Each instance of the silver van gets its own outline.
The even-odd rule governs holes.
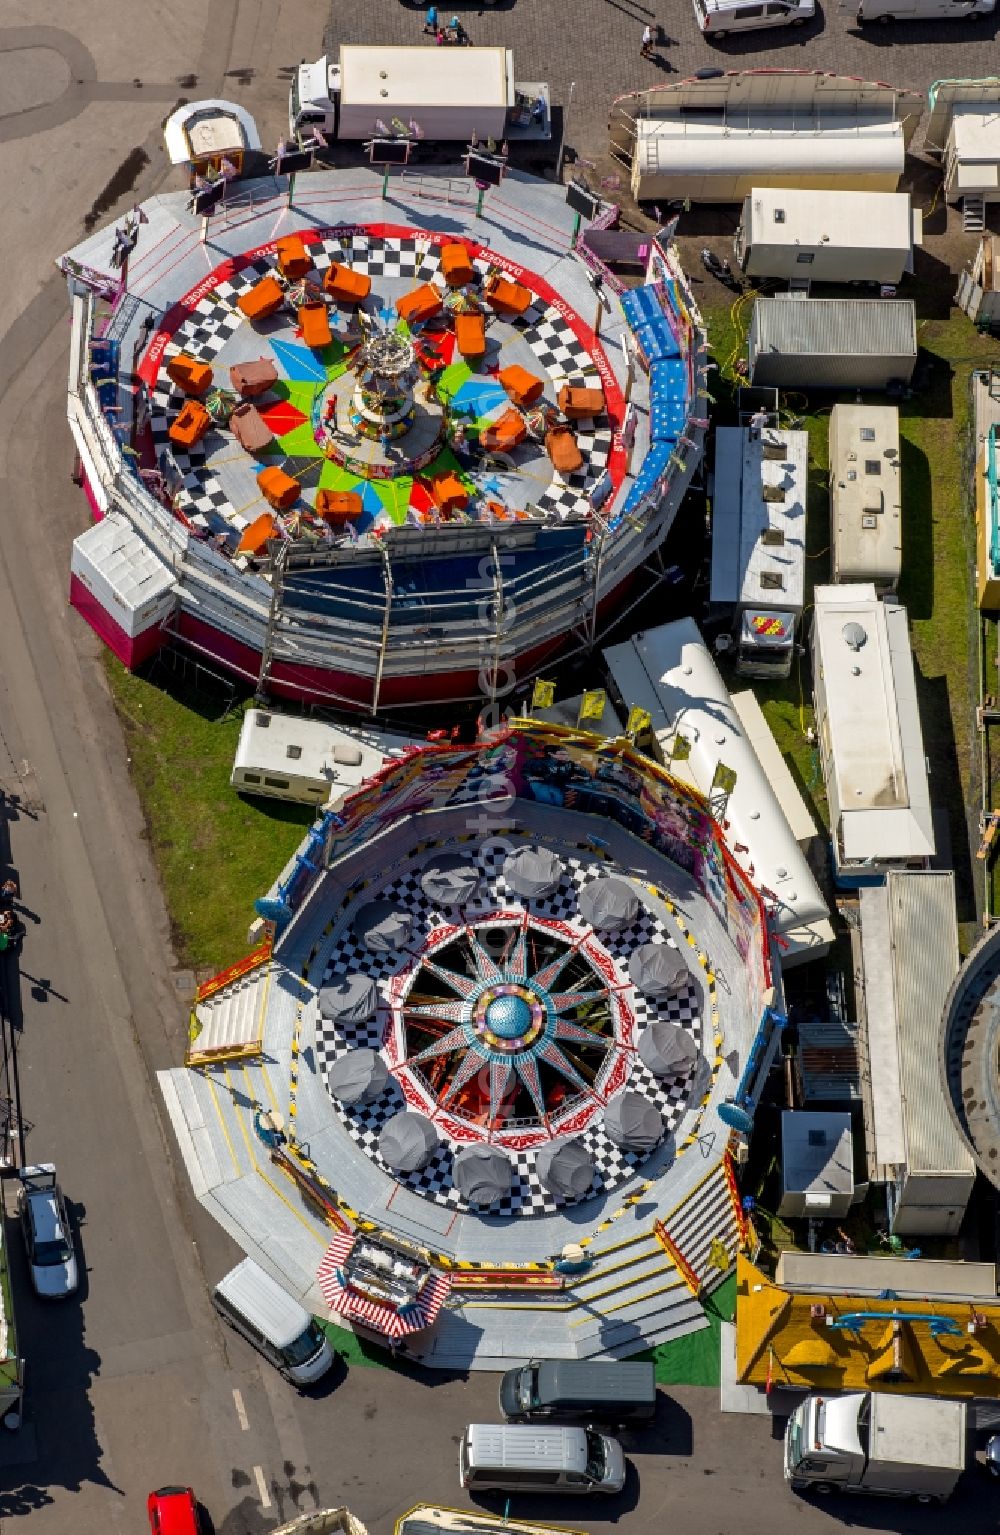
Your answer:
[[[625,1458],[619,1441],[582,1427],[470,1424],[461,1438],[459,1457],[460,1486],[470,1490],[501,1490],[584,1494],[596,1491],[611,1494],[621,1492],[625,1479]]]
[[[325,1336],[312,1316],[262,1269],[250,1259],[245,1259],[222,1279],[212,1293],[213,1302],[223,1319],[250,1342],[290,1382],[299,1386],[309,1385],[323,1376],[333,1363],[333,1353]]]
[[[723,38],[731,32],[788,25],[800,26],[815,17],[815,0],[693,0],[696,19],[702,32],[711,38]]]
[[[656,1388],[654,1364],[650,1361],[534,1360],[503,1374],[499,1389],[500,1411],[508,1421],[533,1422],[551,1419],[620,1426],[652,1421],[656,1410]]]

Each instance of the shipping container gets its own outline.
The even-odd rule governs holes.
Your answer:
[[[748,365],[752,384],[783,388],[830,389],[849,387],[883,389],[892,384],[906,385],[913,375],[917,353],[915,305],[908,299],[834,299],[781,296],[756,298],[748,340]]]
[[[951,1114],[939,1062],[941,1019],[949,991],[960,967],[954,872],[950,871],[889,871],[884,882],[860,891],[860,930],[854,942],[863,1057],[869,1067],[862,1075],[870,1179],[886,1186],[891,1231],[898,1236],[955,1236],[959,1232],[975,1179],[975,1164]]]

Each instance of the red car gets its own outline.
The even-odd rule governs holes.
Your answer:
[[[153,1535],[199,1535],[201,1530],[196,1499],[191,1488],[167,1486],[150,1493],[147,1502],[147,1510]]]

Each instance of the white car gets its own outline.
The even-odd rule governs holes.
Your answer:
[[[78,1267],[64,1200],[56,1178],[56,1170],[54,1164],[41,1164],[23,1168],[19,1174],[20,1187],[17,1202],[32,1284],[37,1294],[44,1298],[64,1298],[76,1291],[78,1283]]]

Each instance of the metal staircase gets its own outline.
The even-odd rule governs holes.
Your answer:
[[[568,1281],[564,1290],[522,1298],[497,1294],[454,1304],[443,1312],[427,1341],[425,1358],[438,1367],[471,1367],[486,1369],[501,1369],[523,1358],[620,1358],[704,1329],[710,1325],[701,1301],[731,1272],[742,1235],[740,1213],[724,1163],[718,1163],[668,1216],[635,1232],[618,1221],[586,1248],[594,1266]]]
[[[210,997],[196,1002],[193,1015],[199,1029],[188,1053],[188,1064],[195,1064],[202,1061],[232,1059],[259,1053],[271,968],[268,964],[238,978]]]
[[[982,233],[985,228],[985,198],[979,194],[967,194],[962,197],[961,207],[963,232],[972,233]]]

